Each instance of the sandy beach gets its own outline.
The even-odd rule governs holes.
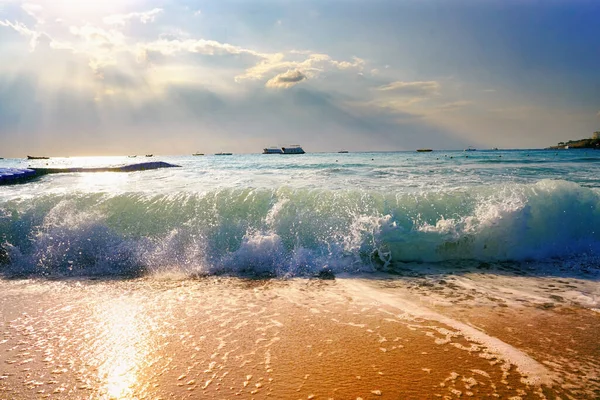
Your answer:
[[[592,399],[600,397],[600,349],[597,338],[600,327],[600,312],[588,305],[600,296],[598,281],[566,277],[526,276],[474,270],[451,274],[418,274],[366,276],[362,278],[264,280],[218,277],[194,278],[173,275],[127,280],[0,280],[0,399],[62,398],[69,399],[249,398],[314,399],[534,398]]]

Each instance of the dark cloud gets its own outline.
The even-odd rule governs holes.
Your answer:
[[[307,76],[299,70],[289,70],[286,72],[280,74],[269,80],[266,84],[267,87],[278,88],[288,88],[293,86],[302,81],[307,79]]]

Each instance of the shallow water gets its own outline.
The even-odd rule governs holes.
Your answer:
[[[502,270],[493,270],[484,275],[468,270],[422,274],[420,269],[413,269],[413,276],[397,277],[382,274],[332,280],[251,280],[213,277],[194,279],[170,274],[132,280],[17,280],[0,282],[0,351],[4,358],[0,373],[0,396],[11,398],[196,398],[200,396],[211,398],[376,398],[475,397],[595,398],[600,392],[599,369],[600,353],[595,343],[600,322],[583,298],[600,296],[597,285],[581,279],[502,275]]]

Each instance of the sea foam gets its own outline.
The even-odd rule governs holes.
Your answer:
[[[362,272],[391,267],[398,262],[443,262],[453,260],[503,261],[512,260],[544,260],[555,257],[568,259],[576,256],[597,257],[600,253],[600,195],[598,191],[565,181],[544,180],[533,184],[512,184],[405,193],[359,190],[294,189],[285,187],[276,189],[234,189],[214,190],[202,193],[184,192],[155,195],[136,193],[114,194],[93,193],[76,193],[10,200],[0,203],[0,240],[2,244],[1,270],[9,274],[124,275],[173,270],[199,274],[252,273],[280,276],[300,276],[314,274],[325,268],[335,272]]]

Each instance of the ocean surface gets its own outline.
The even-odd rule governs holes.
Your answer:
[[[480,151],[454,151],[284,155],[58,158],[46,160],[0,160],[0,175],[11,169],[39,168],[32,179],[0,186],[0,399],[131,399],[185,398],[368,399],[481,398],[600,399],[600,284],[600,151]]]
[[[459,262],[500,263],[562,262],[580,266],[582,261],[597,264],[600,254],[600,150],[536,150],[482,151],[455,151],[368,153],[312,153],[301,155],[162,156],[129,158],[125,157],[54,158],[47,160],[0,159],[0,168],[52,167],[56,168],[121,166],[146,161],[164,161],[181,167],[129,172],[65,173],[46,175],[25,183],[0,186],[0,272],[5,276],[142,276],[167,272],[201,275],[308,277],[318,274],[361,274],[378,271],[395,272],[405,263],[426,263],[441,267]]]

